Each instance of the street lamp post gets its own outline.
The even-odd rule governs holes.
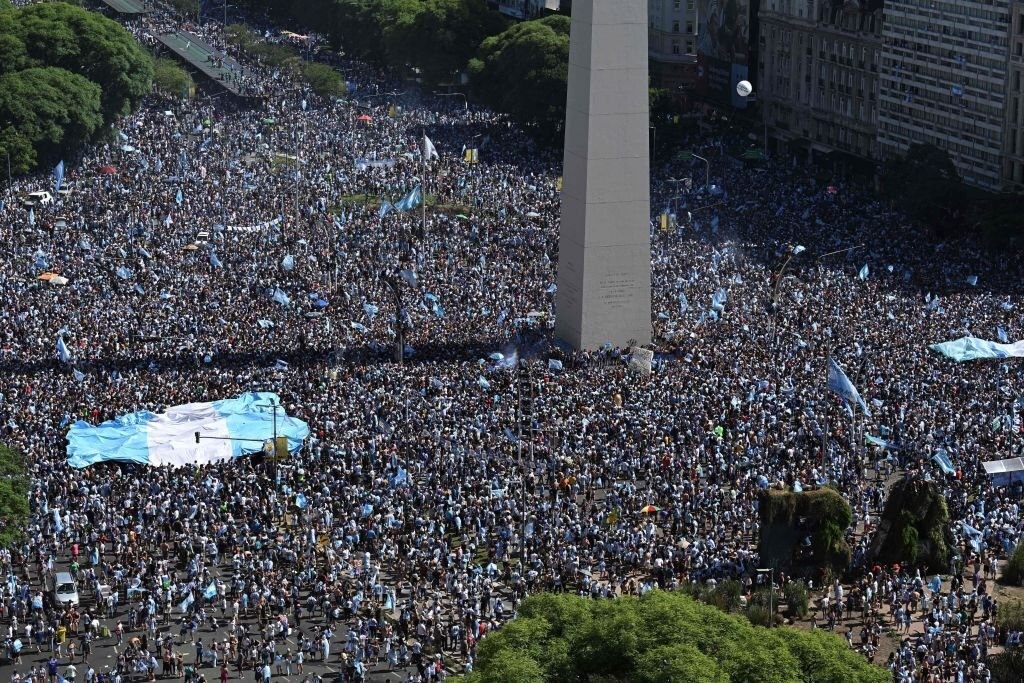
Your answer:
[[[710,166],[709,161],[705,158],[691,152],[690,154],[692,159],[697,159],[701,161],[705,164],[706,170],[706,174],[705,191],[708,191],[710,187]]]

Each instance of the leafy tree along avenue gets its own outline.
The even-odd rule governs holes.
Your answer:
[[[0,128],[0,156],[10,155],[12,170],[24,172],[38,165],[47,165],[64,156],[73,156],[77,147],[97,137],[119,116],[129,113],[150,90],[153,76],[152,60],[131,35],[117,23],[96,13],[63,2],[36,4],[18,8],[0,7]]]

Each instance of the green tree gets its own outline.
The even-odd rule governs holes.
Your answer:
[[[335,98],[344,96],[347,91],[345,82],[340,73],[328,65],[316,62],[305,62],[302,66],[303,76],[315,93],[323,97]]]
[[[27,69],[0,76],[0,123],[11,128],[24,142],[7,147],[12,153],[12,164],[22,168],[33,165],[34,161],[49,163],[70,149],[75,149],[91,139],[103,124],[100,87],[86,78],[58,68],[48,67]],[[33,158],[25,155],[25,142],[34,148]]]
[[[661,683],[669,680],[675,683],[729,683],[729,677],[719,666],[715,660],[701,652],[696,646],[688,644],[660,646],[642,654],[637,663],[636,680],[642,683]]]
[[[115,117],[127,114],[150,91],[153,74],[152,60],[130,33],[114,21],[97,13],[59,2],[29,5],[16,11],[17,32],[27,48],[30,61],[35,66],[55,66],[85,77],[102,87],[105,122],[110,123]]]
[[[28,501],[29,485],[24,463],[20,453],[0,444],[0,547],[11,548],[23,537],[30,511]]]
[[[794,681],[881,683],[890,679],[889,671],[869,664],[836,636],[820,631],[809,633],[786,627],[769,630],[751,625],[747,620],[699,603],[681,592],[652,591],[640,598],[625,597],[610,601],[594,601],[570,595],[536,595],[521,604],[520,617],[480,641],[475,671],[465,679],[468,683],[496,681],[565,681],[650,682],[670,680],[697,683],[726,683],[733,680],[748,683],[790,683]]]
[[[506,22],[501,16],[487,7],[484,0],[387,0],[384,4],[394,19],[383,26],[382,30],[387,58],[392,65],[417,67],[424,81],[430,85],[450,81],[455,73],[465,68],[483,39],[502,30]]]
[[[193,81],[189,73],[174,60],[166,58],[159,58],[154,63],[154,86],[165,93],[177,97],[188,97]]]
[[[506,112],[523,125],[540,127],[550,134],[560,129],[565,114],[569,45],[569,18],[556,15],[537,20],[518,23],[499,34],[483,41],[476,57],[469,64],[473,92],[493,108]]]
[[[950,234],[959,229],[962,224],[967,203],[967,194],[949,154],[944,150],[929,144],[915,144],[910,146],[906,154],[887,163],[883,171],[881,180],[883,193],[894,201],[910,215],[938,234]]]

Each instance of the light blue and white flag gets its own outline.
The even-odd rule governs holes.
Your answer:
[[[421,187],[417,186],[394,205],[394,209],[400,212],[405,212],[413,209],[419,206],[423,203]]]
[[[117,276],[121,279],[129,279],[133,276],[131,270],[124,266],[119,266],[115,272]]]
[[[392,488],[403,485],[408,484],[409,480],[407,470],[399,466],[396,474],[389,479],[389,483]]]
[[[793,251],[792,250],[793,255],[797,255],[801,253],[806,250],[806,247],[802,245],[798,245],[794,246]]]
[[[295,266],[295,262],[294,258],[291,254],[287,254],[282,258],[281,266],[284,270],[289,271],[293,270]]]
[[[209,599],[213,599],[217,597],[217,587],[215,581],[211,581],[211,582],[205,589],[203,594],[204,598]]]
[[[194,603],[194,598],[191,592],[187,596],[179,605],[179,610],[184,613],[188,611],[189,607]]]
[[[981,544],[983,541],[983,533],[979,530],[966,523],[965,521],[961,521],[960,523],[962,531],[966,535],[971,546],[977,552],[981,552]]]
[[[272,299],[283,306],[288,306],[290,303],[290,299],[284,291],[279,288],[275,288],[274,293],[273,291]]]
[[[896,451],[900,450],[898,447],[887,441],[869,434],[865,434],[865,441],[870,444],[878,446],[886,450],[892,450]]]
[[[364,333],[368,331],[366,327],[360,323],[355,321],[350,321],[350,327],[360,332]]]
[[[180,466],[223,462],[262,450],[264,441],[274,435],[275,413],[271,406],[276,405],[277,435],[287,437],[289,451],[295,451],[302,447],[310,429],[305,422],[288,416],[280,409],[281,401],[275,393],[253,392],[231,399],[173,406],[160,415],[145,410],[127,414],[98,425],[82,421],[75,422],[68,431],[67,462],[73,468],[85,468],[100,462],[124,461],[153,466]],[[196,433],[205,438],[195,439]]]
[[[80,382],[84,382],[85,378],[86,378],[85,374],[80,371],[75,367],[73,370],[73,375],[76,381]]]
[[[860,270],[858,274],[859,279],[866,280],[869,274],[869,268],[866,263]]]
[[[402,269],[400,272],[400,277],[412,287],[414,288],[418,288],[418,278],[415,270],[409,269]]]
[[[678,296],[681,314],[685,314],[688,309],[688,301],[686,296],[684,293],[680,292]]]
[[[54,195],[58,195],[62,187],[64,176],[64,163],[62,159],[56,166],[53,171],[53,175],[55,183]]]
[[[71,355],[65,344],[65,343],[62,337],[59,337],[56,345],[56,349],[58,356],[61,361],[66,363],[70,361]]]
[[[484,389],[490,389],[491,386],[488,380],[482,376],[479,376],[477,382],[480,387]]]
[[[308,499],[306,495],[302,493],[297,493],[295,500],[295,505],[300,509],[306,509],[308,506]]]
[[[548,369],[551,371],[562,371],[564,368],[562,361],[555,359],[548,359]]]
[[[388,200],[384,200],[381,204],[378,210],[378,217],[382,218],[386,216],[394,207]]]
[[[29,225],[34,227],[35,223],[34,208],[30,208],[28,219]]]
[[[976,286],[978,282],[978,276],[976,275],[971,275],[966,278],[967,285],[968,284],[972,286]]]
[[[363,303],[363,309],[372,324],[374,317],[378,314],[379,310],[378,306],[370,303]]]
[[[183,202],[183,195],[181,189],[179,188],[176,193],[175,198],[176,203],[180,206]]]
[[[221,268],[224,266],[215,252],[210,252],[210,263],[212,267],[217,268]]]
[[[945,474],[955,474],[956,471],[947,452],[943,449],[939,449],[933,454],[932,459]]]
[[[1013,343],[1000,343],[984,340],[971,336],[966,336],[956,340],[929,345],[928,348],[959,362],[982,359],[1024,358],[1024,340]]]
[[[849,379],[841,367],[830,357],[828,361],[827,378],[827,387],[834,392],[838,394],[849,403],[855,403],[860,405],[866,416],[871,416],[870,410],[860,395],[856,388]]]
[[[1000,342],[1001,343],[1005,344],[1009,343],[1008,335],[1003,327],[997,325],[997,335]]]

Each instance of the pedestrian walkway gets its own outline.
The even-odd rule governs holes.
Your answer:
[[[236,95],[240,94],[238,77],[242,75],[242,68],[233,60],[225,56],[217,62],[218,51],[206,43],[197,36],[186,31],[179,31],[161,35],[157,38],[179,57],[197,69],[229,91]]]
[[[118,13],[131,15],[138,14],[144,14],[153,11],[153,8],[147,3],[140,0],[104,0],[104,3]]]

